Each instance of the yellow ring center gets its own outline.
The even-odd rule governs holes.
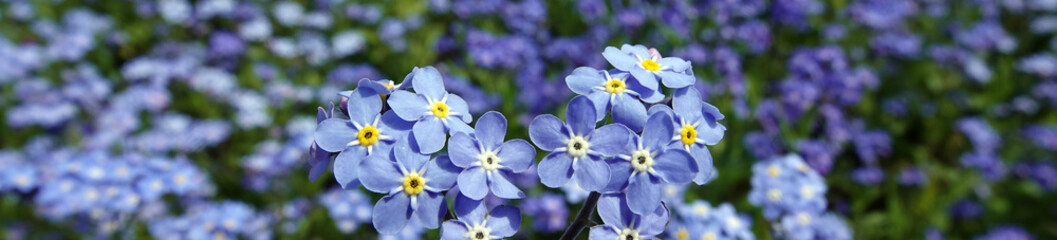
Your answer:
[[[693,126],[688,125],[684,125],[680,130],[679,132],[681,142],[685,145],[691,145],[695,143],[697,138],[696,137],[697,133]]]
[[[431,111],[433,115],[439,118],[446,118],[449,114],[449,106],[447,105],[443,102],[434,102],[430,107],[430,111]]]
[[[418,194],[422,192],[424,188],[425,184],[425,179],[417,173],[412,172],[405,176],[402,182],[403,191],[407,194],[413,196]]]
[[[644,69],[648,71],[655,72],[660,70],[660,64],[655,61],[651,59],[644,59],[641,63],[641,65]]]
[[[625,83],[623,81],[613,78],[615,79],[611,79],[606,82],[605,87],[606,92],[613,94],[617,94],[622,93],[625,91],[626,87]]]
[[[372,126],[366,126],[359,130],[357,136],[358,140],[361,145],[366,146],[370,146],[374,144],[378,141],[378,136],[379,134],[378,129]]]

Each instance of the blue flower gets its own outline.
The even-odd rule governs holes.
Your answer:
[[[393,92],[388,100],[389,105],[400,118],[407,121],[414,122],[412,133],[413,143],[417,145],[423,153],[435,153],[444,147],[447,135],[451,131],[469,133],[473,131],[467,124],[472,118],[468,111],[468,104],[458,95],[448,93],[445,89],[439,72],[434,67],[425,67],[416,72],[412,78],[412,84],[416,93],[401,90]]]
[[[652,211],[646,214],[635,214],[628,207],[628,203],[622,194],[608,194],[601,197],[598,202],[597,210],[605,225],[592,226],[589,233],[589,239],[655,239],[655,236],[662,233],[668,224],[669,216],[669,212],[667,207],[663,205],[658,206]]]
[[[851,235],[851,231],[845,223],[834,214],[821,214],[809,212],[799,212],[797,213],[788,215],[782,218],[780,222],[780,231],[788,239],[796,240],[825,239],[852,239]],[[999,238],[1003,240],[1009,238]]]
[[[596,130],[596,113],[593,102],[585,96],[577,96],[571,100],[566,112],[567,124],[562,123],[557,117],[549,114],[538,116],[531,123],[529,129],[530,138],[536,146],[546,151],[552,151],[539,164],[537,168],[542,184],[555,189],[564,185],[573,177],[582,189],[589,191],[599,191],[609,182],[611,173],[610,166],[602,160],[602,156],[609,157],[622,153],[632,134],[631,130],[621,124],[612,124],[606,125]]]
[[[749,194],[749,203],[763,207],[764,217],[772,220],[780,217],[778,215],[804,211],[819,212],[825,209],[826,203],[825,194],[828,189],[823,178],[805,163],[801,157],[795,154],[791,154],[786,156],[758,162],[753,167],[753,175],[751,182],[753,187]]]
[[[623,191],[626,187],[629,206],[633,213],[645,214],[654,210],[661,204],[662,188],[665,183],[685,184],[692,180],[698,171],[697,166],[689,152],[679,148],[665,148],[674,133],[674,127],[670,116],[663,113],[654,113],[647,122],[641,137],[632,135],[632,140],[620,154],[617,158],[607,160],[613,172],[610,184],[607,190],[616,191]]]
[[[716,177],[712,157],[705,145],[715,145],[723,138],[726,127],[716,121],[724,118],[717,108],[706,102],[701,101],[698,91],[690,88],[676,89],[673,95],[672,110],[661,104],[650,108],[651,115],[657,112],[665,112],[673,115],[672,119],[675,125],[675,130],[669,143],[669,147],[683,149],[689,152],[696,162],[699,171],[693,180],[696,184],[703,185]]]
[[[422,68],[414,67],[410,73],[406,75],[401,83],[395,83],[394,81],[386,79],[378,80],[370,80],[366,78],[360,80],[357,84],[357,88],[366,88],[372,91],[376,94],[384,95],[391,94],[396,91],[405,89],[412,85],[411,82],[414,77]]]
[[[647,117],[645,106],[635,97],[642,97],[650,102],[656,102],[661,100],[665,97],[657,90],[653,90],[643,87],[636,81],[627,81],[629,74],[620,72],[612,73],[606,71],[602,71],[589,67],[581,67],[574,70],[572,74],[566,77],[565,81],[569,88],[575,93],[589,97],[595,105],[597,120],[603,120],[611,108],[614,122],[624,124],[634,131],[641,131]]]
[[[347,104],[349,120],[334,118],[328,119],[319,123],[314,136],[317,146],[329,152],[340,152],[334,162],[334,176],[345,189],[358,187],[356,167],[365,159],[377,153],[386,154],[394,141],[400,138],[401,132],[395,129],[401,128],[399,121],[390,120],[395,118],[392,113],[380,114],[382,103],[378,95],[365,88],[357,88],[349,97]]]
[[[455,165],[465,169],[458,177],[458,184],[463,195],[475,200],[481,200],[490,192],[497,197],[509,199],[523,198],[524,194],[511,182],[513,175],[525,171],[533,162],[535,158],[535,148],[525,140],[517,139],[503,142],[507,127],[507,120],[503,115],[497,112],[488,112],[480,117],[475,126],[475,133],[473,137],[461,132],[453,134],[450,140],[449,148],[450,158]]]
[[[331,162],[331,158],[330,153],[318,146],[314,140],[313,140],[309,149],[309,165],[310,167],[308,179],[313,182],[323,174],[329,166]],[[322,107],[319,107],[317,113],[317,125],[328,119],[333,118],[334,114],[334,105],[332,102],[327,110]]]
[[[464,239],[499,239],[512,237],[517,231],[520,226],[521,220],[520,210],[515,207],[503,205],[497,206],[489,211],[484,201],[470,199],[465,196],[460,195],[456,199],[454,208],[458,219],[444,222],[441,232],[441,239],[449,240]]]
[[[563,196],[549,192],[545,192],[539,196],[530,196],[523,201],[521,207],[526,213],[526,215],[532,216],[534,230],[540,231],[544,233],[553,233],[563,230],[567,225],[569,214],[569,210],[565,203],[565,199]]]
[[[418,214],[418,218],[425,227],[433,229],[438,227],[440,218],[446,214],[446,206],[444,196],[441,192],[450,188],[455,184],[457,174],[459,169],[451,163],[447,156],[439,156],[433,160],[429,160],[429,155],[422,154],[405,140],[400,140],[391,151],[391,156],[374,155],[362,162],[359,167],[360,180],[365,188],[374,192],[389,194],[375,204],[372,218],[374,226],[379,233],[386,234],[394,234],[402,230],[414,214]],[[395,163],[388,159],[396,159]]]
[[[612,65],[619,70],[629,72],[643,87],[653,90],[658,90],[658,83],[657,79],[660,78],[664,85],[669,88],[683,88],[692,85],[696,78],[683,72],[690,67],[690,63],[682,59],[674,57],[661,58],[659,54],[652,54],[645,46],[624,44],[619,50],[615,47],[607,47],[603,53],[604,58]]]

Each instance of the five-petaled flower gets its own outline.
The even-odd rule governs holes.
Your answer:
[[[446,206],[444,196],[441,192],[450,189],[455,183],[457,174],[460,169],[452,164],[447,156],[441,155],[430,161],[429,156],[420,152],[404,140],[400,140],[392,149],[391,154],[388,158],[380,155],[376,155],[361,163],[359,170],[363,186],[373,192],[389,194],[376,203],[373,213],[373,225],[379,233],[392,234],[399,232],[408,222],[413,214],[417,214],[418,218],[423,226],[433,229],[438,227],[440,220],[446,213]]]
[[[694,83],[695,77],[686,73],[686,70],[691,67],[689,62],[679,58],[673,57],[668,57],[662,58],[657,54],[652,54],[645,46],[624,44],[619,50],[615,47],[607,47],[603,53],[604,58],[618,70],[630,72],[644,87],[655,90],[658,89],[658,76],[667,88],[682,88],[690,86]]]
[[[694,179],[695,183],[702,185],[712,180],[716,176],[712,157],[706,145],[715,145],[723,138],[726,127],[716,121],[721,120],[725,117],[712,105],[702,101],[696,89],[686,88],[674,91],[673,95],[672,108],[660,105],[651,108],[649,112],[651,115],[657,112],[664,112],[672,115],[675,126],[675,133],[671,138],[669,147],[683,149],[689,152],[695,158],[699,171]]]
[[[614,156],[620,153],[628,142],[632,134],[631,130],[621,124],[609,124],[595,130],[597,113],[591,100],[583,96],[577,96],[571,100],[566,112],[567,124],[563,124],[558,118],[550,114],[538,116],[530,123],[529,132],[531,140],[540,148],[547,151],[553,151],[539,163],[537,171],[543,184],[552,188],[560,187],[566,184],[570,178],[575,178],[578,185],[586,191],[598,191],[605,187],[609,181],[611,173],[610,166],[601,158]]]
[[[654,210],[661,204],[662,188],[665,183],[684,184],[689,183],[698,171],[697,166],[688,152],[682,149],[665,147],[674,131],[670,115],[662,113],[651,114],[641,137],[632,135],[632,140],[617,158],[607,160],[613,170],[611,182],[607,190],[616,191],[627,190],[626,196],[631,210],[638,214],[645,214]]]
[[[525,195],[512,182],[514,175],[527,169],[535,159],[535,148],[525,140],[517,139],[503,142],[507,128],[507,120],[503,115],[497,112],[488,112],[480,117],[475,126],[474,137],[461,132],[452,135],[449,145],[449,151],[452,162],[457,166],[465,168],[459,176],[457,182],[463,195],[476,200],[482,199],[490,192],[499,198],[513,199],[521,198]]]
[[[414,122],[411,137],[415,140],[410,142],[416,144],[421,151],[426,154],[437,152],[443,148],[448,134],[452,131],[469,133],[473,130],[467,125],[472,119],[467,103],[457,95],[449,93],[445,90],[440,73],[434,67],[425,67],[417,70],[411,78],[413,88],[416,93],[412,93],[405,90],[398,90],[393,92],[387,101],[395,113],[404,120]]]
[[[379,153],[386,154],[394,141],[404,134],[398,130],[401,121],[390,113],[380,114],[382,103],[378,95],[364,88],[356,88],[348,97],[347,108],[349,120],[334,118],[327,119],[320,122],[314,134],[315,143],[321,148],[329,152],[342,152],[335,158],[334,176],[344,188],[352,188],[358,186],[356,168],[366,157]]]
[[[607,71],[599,70],[589,67],[581,67],[574,70],[572,74],[566,77],[566,83],[573,92],[589,97],[595,105],[597,120],[602,120],[611,109],[614,121],[625,125],[634,131],[641,131],[647,116],[646,108],[638,98],[642,97],[649,102],[656,102],[664,98],[662,93],[643,87],[636,81],[630,81],[628,73],[620,72],[611,73]]]
[[[658,206],[653,210],[645,214],[636,214],[630,210],[623,194],[608,194],[602,196],[598,201],[597,210],[605,225],[592,226],[589,233],[589,239],[608,239],[627,240],[656,239],[655,236],[662,233],[667,226],[669,218],[669,209],[663,204]]]
[[[456,197],[454,206],[454,210],[458,219],[444,222],[441,232],[441,239],[448,240],[472,240],[499,239],[511,237],[515,234],[520,226],[521,220],[520,210],[514,207],[503,205],[497,206],[489,211],[487,206],[484,201],[470,199],[461,195]]]

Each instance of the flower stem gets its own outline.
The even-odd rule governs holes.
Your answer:
[[[594,213],[596,206],[601,194],[597,192],[591,192],[578,213],[576,217],[561,236],[560,240],[572,240],[576,238],[587,225],[591,222],[591,218]]]

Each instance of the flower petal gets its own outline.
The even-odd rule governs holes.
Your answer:
[[[375,228],[380,234],[392,235],[401,231],[407,224],[413,213],[410,206],[410,198],[401,192],[400,194],[394,194],[384,197],[378,201],[374,207],[372,221]]]
[[[536,152],[534,147],[526,141],[521,139],[513,139],[502,144],[498,153],[497,156],[502,160],[501,165],[515,173],[521,172],[529,168],[536,158]]]
[[[537,167],[538,174],[542,183],[548,187],[553,188],[559,188],[566,184],[573,174],[572,159],[566,152],[553,152],[548,155],[541,161]]]
[[[399,133],[384,133],[382,134],[391,135],[404,136],[413,129],[414,122],[404,120],[397,115],[395,111],[388,111],[383,113],[380,119],[383,126],[389,129],[397,131]]]
[[[490,111],[481,116],[477,121],[474,132],[479,142],[485,149],[494,150],[498,148],[503,143],[507,129],[507,120],[500,112]]]
[[[458,175],[463,169],[456,166],[452,163],[447,155],[438,156],[428,163],[429,165],[423,175],[427,180],[426,185],[438,191],[442,191],[450,189],[455,185]]]
[[[360,163],[358,170],[359,181],[362,183],[364,187],[373,192],[382,193],[388,193],[392,190],[401,186],[403,175],[395,163],[381,157],[370,157]]]
[[[424,97],[404,90],[398,90],[389,95],[387,102],[394,112],[402,119],[409,121],[418,121],[428,109],[428,103]]]
[[[546,151],[552,151],[557,148],[566,147],[566,142],[569,138],[568,134],[563,134],[564,123],[553,115],[545,114],[534,118],[529,127],[529,134],[532,141],[536,146]]]
[[[525,197],[525,194],[516,186],[509,180],[512,176],[504,172],[507,171],[497,171],[489,175],[488,178],[490,183],[489,186],[493,195],[500,198],[507,199],[520,199]]]
[[[699,170],[694,179],[693,182],[699,185],[703,185],[713,180],[716,176],[716,170],[713,164],[713,159],[711,155],[707,149],[703,146],[693,146],[689,149],[691,150],[691,154],[694,158]]]
[[[335,158],[334,171],[334,176],[343,189],[353,189],[359,187],[360,184],[358,180],[358,170],[360,167],[361,161],[366,158],[364,151],[359,147],[351,147],[341,153]]]
[[[632,56],[627,53],[621,51],[615,47],[606,47],[602,54],[605,59],[612,65],[616,68],[624,71],[628,71],[633,68],[638,64],[638,59]]]
[[[331,152],[337,152],[342,151],[347,148],[348,144],[356,139],[357,131],[351,123],[347,120],[334,118],[325,120],[318,125],[313,137],[317,145],[324,150]]]
[[[655,158],[655,164],[653,167],[657,175],[667,183],[684,184],[689,182],[694,179],[698,171],[698,164],[688,152],[682,149],[668,149]]]
[[[630,162],[622,159],[612,158],[605,161],[609,164],[611,171],[611,176],[609,182],[606,187],[603,191],[604,193],[619,192],[623,191],[626,187],[630,176],[631,170]]]
[[[623,124],[633,131],[636,132],[642,131],[647,119],[646,110],[645,106],[638,100],[626,94],[618,94],[613,104],[612,117],[615,122]]]
[[[452,121],[448,121],[445,127],[449,133],[455,133],[460,132],[468,134],[474,134],[474,129],[473,129],[466,123],[461,121],[455,120],[450,120]]]
[[[655,181],[647,174],[642,174],[640,173],[633,177],[629,182],[628,191],[626,195],[628,205],[632,212],[642,215],[650,213],[660,205],[661,189],[660,181]]]
[[[576,96],[570,101],[566,111],[566,121],[575,135],[586,135],[595,129],[597,119],[594,104],[590,99],[585,96]]]
[[[639,226],[639,234],[649,236],[658,235],[662,233],[667,226],[669,222],[670,212],[666,204],[662,204],[659,206],[649,214],[644,215],[641,219],[641,223],[645,223],[645,226]]]
[[[461,220],[474,224],[485,221],[485,217],[488,213],[488,209],[483,200],[475,200],[467,197],[463,194],[460,194],[455,197],[454,210],[457,217]]]
[[[599,225],[590,228],[589,233],[589,240],[609,240],[618,239],[619,237],[618,233],[613,230],[610,226],[604,225]]]
[[[357,88],[349,98],[347,105],[348,115],[352,121],[363,124],[371,122],[380,112],[382,107],[382,103],[380,98],[377,94],[373,94],[368,88]]]
[[[697,90],[693,88],[683,88],[675,90],[673,94],[672,107],[675,113],[685,119],[694,120],[699,119],[702,115],[701,109],[702,105],[702,101]]]
[[[521,222],[521,214],[519,209],[513,206],[501,205],[492,209],[485,225],[491,232],[490,232],[493,237],[497,237],[504,238],[511,237],[516,233],[520,226]]]
[[[641,140],[644,147],[653,150],[661,150],[675,135],[672,117],[664,113],[656,113],[651,115],[646,123],[645,131],[643,131]]]
[[[593,132],[588,141],[590,142],[590,150],[598,152],[605,156],[614,156],[624,151],[629,141],[632,131],[622,124],[610,124],[604,126]]]
[[[626,54],[630,54],[634,57],[645,59],[653,57],[650,54],[648,48],[643,45],[639,44],[633,45],[627,44],[623,44],[620,50]]]
[[[628,223],[632,220],[633,214],[628,207],[624,194],[618,193],[616,194],[605,194],[600,197],[597,203],[597,212],[602,219],[605,225],[614,226],[620,228],[626,227]]]
[[[465,234],[468,232],[468,229],[464,222],[456,220],[450,220],[443,223],[441,229],[441,239],[446,240],[461,240],[466,238]]]
[[[574,162],[573,166],[574,172],[574,177],[581,188],[588,191],[601,191],[609,182],[611,175],[611,171],[609,165],[604,161],[587,158],[582,158]]]
[[[481,153],[477,145],[469,135],[459,132],[460,133],[455,133],[450,137],[448,145],[448,152],[452,161],[455,165],[463,168],[467,168],[478,161],[477,157]]]
[[[489,190],[485,171],[480,167],[475,166],[467,169],[458,175],[458,185],[461,194],[471,199],[477,200],[481,200],[488,194]]]
[[[610,104],[610,100],[612,95],[607,92],[601,91],[597,91],[586,95],[594,104],[596,112],[596,122],[600,121],[606,117],[609,112]]]
[[[587,95],[592,92],[593,92],[595,87],[601,86],[609,79],[605,79],[601,73],[600,70],[589,67],[578,67],[568,76],[564,79],[570,90],[581,95]]]
[[[447,135],[443,123],[438,119],[434,117],[426,117],[420,121],[416,122],[412,130],[415,139],[415,143],[423,154],[430,154],[439,151],[444,147]]]
[[[454,112],[459,114],[457,119],[462,121],[464,123],[468,123],[472,121],[472,115],[469,111],[469,108],[467,103],[464,99],[459,96],[455,94],[450,93],[446,95],[448,98],[446,103],[449,107],[449,111]],[[449,121],[456,120],[454,119],[450,119]]]
[[[417,195],[418,206],[416,212],[423,227],[430,229],[435,229],[439,227],[441,219],[446,215],[447,209],[447,205],[444,197],[441,193],[425,191]]]
[[[690,67],[690,62],[687,61],[680,58],[674,57],[667,57],[660,59],[656,62],[662,67],[666,66],[670,67],[671,70],[675,72],[683,72]]]
[[[710,145],[714,145],[718,143],[722,139],[725,134],[726,127],[721,124],[717,123],[713,125],[702,123],[696,127],[698,137],[706,144]]]
[[[690,75],[682,73],[665,70],[656,73],[661,78],[664,85],[669,88],[684,88],[693,85],[695,80],[696,80],[695,76]]]
[[[440,100],[447,92],[445,89],[441,75],[437,69],[431,66],[427,66],[418,70],[412,78],[412,84],[415,92],[435,100]]]
[[[659,90],[659,84],[657,80],[657,76],[653,75],[655,74],[644,69],[636,67],[631,69],[630,72],[634,79],[631,81],[637,81],[639,85],[651,90]]]

